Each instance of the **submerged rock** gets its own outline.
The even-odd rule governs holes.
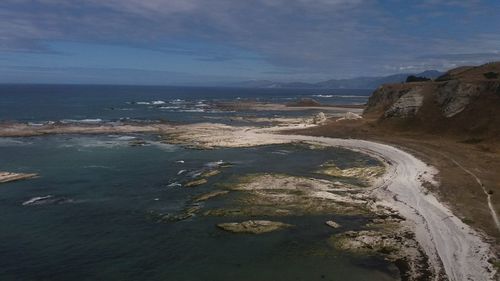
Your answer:
[[[142,140],[133,140],[129,142],[129,146],[135,147],[140,146],[144,146],[148,143],[146,141]]]
[[[201,174],[201,177],[207,178],[210,177],[220,174],[222,172],[219,170],[209,170],[211,171],[207,171]]]
[[[263,220],[251,220],[237,223],[221,223],[216,226],[226,231],[237,233],[243,233],[260,234],[274,231],[279,230],[285,228],[291,227],[292,225],[280,222]]]
[[[205,201],[212,198],[229,193],[229,191],[221,190],[217,190],[215,191],[209,192],[201,195],[195,198],[194,201],[196,202]]]
[[[170,221],[173,222],[182,221],[190,218],[195,216],[199,211],[201,207],[197,205],[192,205],[188,207],[187,207],[181,212],[176,214],[168,213],[162,213],[155,211],[149,211],[147,217],[152,220],[156,222],[166,222]]]
[[[198,179],[198,180],[191,181],[185,184],[184,187],[193,187],[205,184],[208,182],[207,179],[203,178],[202,179]]]

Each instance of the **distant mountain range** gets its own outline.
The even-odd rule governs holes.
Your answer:
[[[434,70],[429,70],[419,73],[411,73],[397,74],[388,76],[372,77],[361,77],[346,79],[333,79],[315,83],[293,82],[278,82],[267,80],[254,80],[244,81],[227,84],[224,86],[233,87],[256,88],[293,88],[316,89],[375,89],[384,84],[404,82],[408,76],[412,75],[434,79],[444,74],[445,73]]]

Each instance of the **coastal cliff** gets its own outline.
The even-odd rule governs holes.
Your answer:
[[[500,117],[498,113],[500,109],[500,61],[475,67],[462,67],[451,70],[439,78],[429,81],[382,85],[370,96],[364,115],[378,120],[379,125],[405,130],[419,130],[432,133],[449,133],[463,135],[476,138],[500,137]]]

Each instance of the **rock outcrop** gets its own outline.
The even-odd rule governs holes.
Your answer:
[[[384,85],[378,88],[369,99],[363,117],[379,119],[379,124],[397,124],[402,128],[415,130],[420,129],[437,132],[452,131],[476,136],[493,133],[496,135],[500,134],[500,118],[497,113],[500,109],[500,75],[495,77],[494,73],[500,73],[500,62],[474,67],[463,67],[451,70],[441,77],[433,81],[427,81]]]
[[[326,122],[327,119],[324,113],[322,112],[320,112],[314,116],[313,119],[313,124],[314,124],[318,125],[323,123]]]
[[[418,111],[423,104],[423,100],[424,98],[421,87],[415,87],[408,92],[400,96],[391,106],[384,114],[385,117],[403,117],[414,116]]]
[[[473,84],[471,83],[463,83],[458,80],[453,80],[443,84],[439,86],[436,92],[436,102],[441,106],[442,112],[445,117],[451,117],[461,112],[476,98],[483,92],[487,89],[488,83]]]
[[[363,117],[355,113],[351,112],[346,112],[348,113],[345,113],[343,117],[337,119],[336,121],[339,122],[337,121],[350,120],[355,120],[360,119]]]

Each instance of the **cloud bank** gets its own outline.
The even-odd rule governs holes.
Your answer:
[[[370,0],[259,0],[248,1],[226,0],[41,0],[3,0],[0,4],[0,52],[51,53],[50,42],[59,41],[123,45],[191,55],[202,61],[227,61],[240,57],[238,52],[225,52],[229,49],[251,54],[281,71],[312,76],[316,74],[337,77],[385,74],[409,70],[442,69],[465,64],[473,64],[500,59],[500,5],[498,1],[473,0],[469,1],[441,0],[409,1],[391,0],[382,1]],[[208,44],[228,47],[205,52],[200,45]]]

